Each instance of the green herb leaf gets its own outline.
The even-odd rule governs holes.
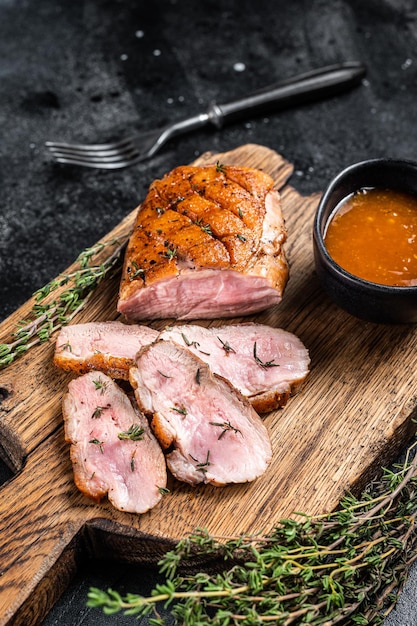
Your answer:
[[[0,370],[13,363],[20,356],[36,345],[49,341],[53,334],[63,326],[69,323],[87,304],[99,284],[112,273],[121,260],[122,253],[126,245],[127,238],[123,241],[113,239],[85,250],[77,258],[78,267],[72,274],[62,274],[40,289],[33,293],[34,302],[28,319],[20,322],[11,336],[10,341],[0,344]],[[90,266],[91,260],[102,252],[108,247],[112,250],[105,259],[95,266]],[[65,285],[65,290],[55,293]]]
[[[121,432],[117,435],[120,440],[127,440],[138,441],[143,439],[142,435],[144,434],[144,429],[138,424],[132,424],[127,431]]]
[[[100,394],[103,395],[107,387],[107,382],[102,380],[100,377],[96,380],[93,380],[93,382],[94,386],[97,391],[100,391]]]
[[[187,414],[187,409],[186,409],[183,404],[182,406],[178,407],[177,406],[171,407],[171,409],[181,414],[185,417]]]
[[[400,589],[411,563],[415,561],[417,542],[415,527],[417,519],[417,457],[415,453],[416,442],[408,450],[404,464],[391,471],[385,471],[380,481],[367,488],[359,500],[349,494],[342,500],[338,509],[325,515],[311,516],[296,512],[291,519],[278,520],[272,530],[265,535],[258,534],[216,539],[204,529],[198,529],[178,542],[159,562],[160,574],[165,576],[165,582],[157,584],[148,597],[130,593],[124,596],[111,589],[104,592],[92,587],[88,595],[87,606],[100,608],[108,614],[126,610],[132,615],[154,615],[149,620],[154,626],[162,626],[165,622],[158,616],[158,603],[172,606],[171,613],[176,622],[190,626],[209,623],[213,626],[252,626],[269,623],[278,626],[304,624],[331,626],[342,623],[356,625],[379,625],[397,599],[392,591]],[[216,569],[183,573],[191,558],[195,562],[216,562]],[[206,472],[210,462],[208,453],[204,462],[191,457],[200,471]]]
[[[220,342],[222,345],[222,347],[226,353],[227,354],[231,353],[236,353],[236,352],[230,345],[227,341],[225,342],[219,337],[216,338],[220,341]]]
[[[106,405],[108,406],[97,406],[94,411],[91,417],[95,419],[100,418],[104,410],[110,408],[110,405]]]
[[[222,431],[219,436],[218,439],[219,440],[223,438],[227,431],[232,431],[236,433],[242,434],[240,430],[232,425],[231,423],[227,421],[223,422],[209,422],[211,425],[222,428]]]
[[[279,364],[275,363],[274,364],[274,359],[264,362],[257,356],[257,344],[258,343],[254,342],[253,353],[254,359],[257,364],[261,367],[265,369],[271,367],[279,367]]]
[[[100,451],[103,455],[104,452],[104,450],[103,446],[104,442],[101,441],[96,438],[94,438],[90,440],[89,443],[99,446]]]
[[[174,259],[177,255],[177,248],[173,247],[168,247],[166,252],[164,253],[164,257],[168,258],[170,261]]]
[[[211,464],[209,460],[210,456],[210,450],[207,450],[206,460],[202,462],[197,459],[191,455],[190,456],[196,463],[196,469],[204,473],[205,474],[206,473],[208,468]]]

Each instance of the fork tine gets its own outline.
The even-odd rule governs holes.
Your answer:
[[[109,165],[113,164],[118,165],[116,164],[130,163],[137,156],[136,153],[129,155],[121,155],[115,158],[110,157],[94,158],[90,158],[88,157],[84,158],[80,156],[60,154],[55,157],[55,160],[62,163],[64,162],[68,163],[72,161],[77,163],[81,165],[86,165],[90,164],[98,167],[101,165],[109,164]]]
[[[72,158],[70,157],[85,159],[98,159],[102,160],[111,159],[114,157],[123,157],[137,154],[137,150],[135,146],[131,145],[127,145],[121,148],[114,148],[103,150],[90,149],[78,150],[78,149],[62,147],[50,147],[49,149],[53,155],[57,158],[61,156]]]
[[[100,169],[105,170],[109,170],[122,169],[133,165],[143,160],[143,157],[138,156],[134,158],[125,160],[115,161],[110,162],[98,161],[97,162],[93,161],[82,160],[75,158],[71,158],[61,157],[55,158],[56,162],[69,165],[81,166],[83,167]]]
[[[75,153],[92,152],[97,152],[119,150],[123,149],[125,147],[134,145],[132,137],[126,137],[119,141],[100,144],[83,144],[60,142],[46,141],[45,144],[51,151],[62,150]]]
[[[64,164],[74,165],[93,168],[106,169],[119,169],[127,167],[143,160],[146,158],[135,150],[132,151],[113,155],[108,157],[96,157],[92,156],[60,153],[54,153],[54,157],[57,162]]]

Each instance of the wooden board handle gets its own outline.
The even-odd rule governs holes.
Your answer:
[[[26,468],[3,486],[1,496],[0,537],[1,570],[0,583],[0,624],[37,624],[39,619],[43,618],[68,583],[75,570],[75,539],[84,522],[82,516],[69,513],[66,494],[73,487],[68,484],[68,472],[60,468],[59,458],[65,459],[67,453],[61,432],[42,445],[28,458]],[[54,458],[54,462],[46,464],[47,452]],[[61,576],[52,575],[59,565]]]
[[[125,514],[115,510],[106,502],[97,505],[80,494],[74,485],[67,444],[64,440],[63,431],[59,429],[30,455],[22,471],[2,487],[0,519],[0,626],[36,626],[40,624],[86,558],[102,558],[155,565],[166,550],[173,547],[174,541],[143,532],[138,528],[144,516]]]

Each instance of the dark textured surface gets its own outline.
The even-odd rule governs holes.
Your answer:
[[[5,318],[40,287],[71,263],[79,252],[105,234],[141,201],[150,181],[177,165],[187,163],[206,150],[221,152],[252,141],[277,150],[296,166],[291,183],[303,194],[321,190],[340,169],[357,160],[373,157],[417,158],[414,121],[417,95],[417,6],[414,0],[316,0],[289,2],[213,0],[156,0],[152,2],[89,0],[75,2],[57,0],[0,0],[0,319]],[[133,128],[155,127],[205,109],[213,101],[221,102],[297,73],[345,60],[362,60],[368,67],[368,76],[360,88],[337,98],[230,126],[219,132],[204,130],[171,143],[151,162],[122,171],[106,172],[61,166],[52,163],[43,146],[46,139],[105,141]],[[134,592],[150,582],[149,573],[121,567],[92,564],[92,570],[75,583],[45,621],[45,625],[133,624],[135,619],[121,616],[106,617],[85,608],[85,595],[90,583]],[[390,625],[412,626],[417,623],[412,578],[401,599],[402,609],[388,620]],[[1,466],[0,479],[7,479],[9,472]]]

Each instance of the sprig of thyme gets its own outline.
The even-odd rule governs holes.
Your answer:
[[[165,253],[164,252],[164,257],[168,259],[170,261],[177,257],[178,252],[176,247],[173,247],[167,246],[167,249]]]
[[[216,171],[220,173],[226,173],[226,165],[222,163],[219,161],[217,161],[216,164]]]
[[[185,406],[183,405],[179,406],[175,406],[171,407],[171,410],[175,411],[184,416],[184,417],[187,416],[187,410]]]
[[[96,288],[105,278],[109,276],[119,261],[126,244],[126,240],[113,239],[107,242],[101,242],[93,247],[87,248],[79,255],[76,261],[78,267],[74,272],[67,274],[62,274],[34,293],[34,303],[30,312],[29,318],[20,322],[16,331],[12,333],[11,341],[0,344],[0,369],[5,368],[33,347],[49,340],[52,334],[71,321],[85,306],[90,299]],[[103,261],[96,265],[90,265],[91,261],[100,254],[106,247],[113,248],[110,254]]]
[[[211,236],[213,235],[211,227],[209,223],[204,223],[202,219],[203,218],[197,218],[194,223],[201,228],[202,231]]]
[[[264,369],[266,369],[270,367],[279,367],[279,364],[275,363],[274,364],[274,359],[273,359],[269,361],[262,361],[257,355],[257,343],[255,340],[253,348],[253,356],[255,361],[258,365]]]
[[[125,440],[138,441],[143,439],[144,429],[138,424],[132,424],[127,431],[125,431],[118,433],[118,438],[121,440]]]
[[[232,431],[237,434],[242,434],[240,430],[232,425],[229,421],[225,421],[223,422],[209,422],[210,425],[216,426],[222,428],[222,431],[218,437],[218,441],[219,440],[223,438],[227,431]]]
[[[95,390],[99,392],[102,396],[105,392],[108,384],[105,380],[104,382],[99,376],[97,380],[93,380],[93,384],[95,388]]]
[[[223,341],[218,335],[217,338],[221,344],[223,349],[227,355],[230,353],[236,353],[236,352],[230,345],[228,341]]]
[[[110,406],[109,404],[106,406],[97,406],[91,416],[93,419],[97,419],[100,418],[104,410],[105,410],[111,407]]]
[[[180,541],[159,563],[160,571],[165,577],[165,583],[157,584],[149,597],[130,593],[123,597],[115,590],[90,589],[87,604],[91,607],[101,607],[108,615],[122,611],[129,615],[150,616],[150,622],[155,626],[164,624],[157,611],[158,603],[164,603],[178,623],[191,626],[204,623],[216,626],[252,626],[256,624],[271,624],[285,626],[304,624],[332,626],[336,624],[380,624],[395,601],[395,593],[401,589],[410,566],[416,559],[417,536],[415,528],[417,513],[417,457],[414,453],[415,443],[407,452],[404,464],[385,471],[379,482],[368,487],[359,499],[347,494],[337,510],[329,514],[312,517],[300,514],[295,518],[281,520],[267,536],[250,535],[231,538],[216,538],[201,529]],[[210,562],[216,561],[215,571],[196,571],[190,575],[190,565],[201,563],[205,558]]]
[[[100,451],[103,455],[104,453],[104,442],[97,439],[98,438],[94,438],[90,440],[89,439],[89,443],[99,446]]]
[[[196,458],[190,454],[191,459],[196,462],[196,467],[195,465],[196,470],[200,471],[204,474],[206,474],[208,470],[208,468],[211,464],[210,459],[210,450],[208,450],[207,453],[205,461],[200,461]]]

